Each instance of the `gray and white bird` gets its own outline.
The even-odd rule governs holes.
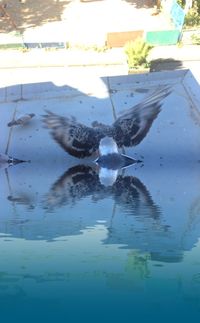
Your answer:
[[[20,125],[24,125],[28,123],[35,115],[34,113],[29,113],[31,114],[25,114],[21,116],[16,119],[13,120],[7,124],[8,127]]]
[[[109,137],[106,136],[100,140],[99,149],[99,156],[95,161],[99,166],[99,177],[100,181],[104,186],[108,186],[113,185],[113,184],[116,180],[118,175],[118,171],[121,169],[127,168],[133,164],[140,162],[140,161],[133,158],[124,154],[119,153],[117,145],[113,138]]]
[[[124,154],[120,154],[116,143],[113,139],[114,138],[108,137],[106,136],[100,140],[99,149],[99,156],[95,161],[100,167],[114,170],[121,169],[125,168],[135,163],[139,162],[139,161],[135,159]]]
[[[10,166],[25,162],[24,160],[20,160],[12,157],[8,155],[0,153],[0,168],[6,168]]]
[[[50,132],[53,138],[65,151],[74,156],[80,158],[87,157],[99,152],[98,151],[100,140],[105,137],[112,137],[119,148],[124,146],[127,147],[134,146],[140,143],[149,131],[154,120],[155,120],[161,109],[163,99],[171,93],[171,86],[163,86],[154,91],[149,95],[140,103],[127,110],[120,116],[116,120],[112,125],[107,125],[96,123],[96,125],[92,127],[87,126],[79,122],[74,117],[68,117],[60,116],[48,110],[46,115],[43,116],[43,121],[46,128],[50,129]]]

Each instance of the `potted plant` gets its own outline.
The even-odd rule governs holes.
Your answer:
[[[151,50],[152,46],[151,46],[145,42],[142,38],[139,38],[134,41],[129,41],[125,44],[124,49],[125,53],[127,57],[127,63],[128,65],[129,73],[138,73],[145,72],[149,71],[149,64],[147,60],[148,55],[150,50]]]

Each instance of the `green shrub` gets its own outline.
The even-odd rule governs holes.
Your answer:
[[[152,46],[151,46],[145,42],[140,38],[139,38],[134,41],[129,41],[125,44],[124,49],[125,52],[127,56],[127,62],[130,69],[133,68],[138,68],[141,66],[145,67],[148,66],[147,57]]]
[[[192,42],[192,43],[196,45],[200,45],[200,33],[196,34],[194,34],[191,36]]]
[[[189,10],[185,18],[185,25],[188,26],[196,26],[200,24],[200,16],[198,10],[198,5],[196,1],[194,1],[193,7]]]
[[[196,26],[200,25],[200,0],[195,0],[197,1],[193,1],[193,3],[192,7],[188,12],[185,18],[185,23],[184,21],[185,26]],[[185,6],[186,1],[184,0],[177,0],[177,1],[182,8],[186,7]]]
[[[177,0],[177,2],[183,9],[185,6],[185,1],[183,0]]]
[[[192,6],[192,7],[196,7],[197,10],[200,15],[200,0],[194,0]],[[177,3],[184,9],[186,4],[186,0],[177,0]]]

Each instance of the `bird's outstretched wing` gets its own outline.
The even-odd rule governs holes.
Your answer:
[[[90,156],[98,150],[100,139],[104,137],[106,133],[103,128],[101,129],[97,127],[96,128],[88,127],[81,123],[77,122],[75,118],[71,117],[63,117],[46,110],[47,114],[43,116],[43,121],[45,124],[45,126],[51,130],[51,134],[55,141],[66,151],[70,154],[76,157],[81,158],[85,157]]]
[[[148,132],[153,122],[159,113],[162,105],[162,100],[171,93],[171,87],[165,86],[157,89],[145,98],[142,102],[127,110],[119,117],[116,120],[113,125],[113,133],[114,133],[113,137],[119,147],[125,146],[127,147],[134,146],[140,143],[144,138]]]
[[[110,126],[101,124],[97,122],[92,128],[76,121],[75,118],[69,117],[63,117],[49,111],[43,117],[43,121],[46,127],[51,130],[51,134],[55,141],[66,151],[75,157],[82,158],[93,155],[98,150],[100,141],[103,138],[107,136],[113,138],[118,147],[126,146],[126,147],[139,144],[148,132],[154,120],[160,111],[163,99],[171,93],[170,86],[165,86],[153,92],[140,103],[129,109],[121,116]]]

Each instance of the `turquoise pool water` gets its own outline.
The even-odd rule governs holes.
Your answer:
[[[165,322],[178,320],[197,322],[200,314],[200,214],[199,173],[200,167],[198,161],[186,161],[176,167],[164,162],[154,165],[144,162],[143,167],[138,166],[127,169],[125,173],[120,173],[112,187],[105,187],[100,183],[97,170],[91,165],[78,165],[70,168],[57,176],[55,169],[31,164],[22,164],[1,171],[1,189],[0,200],[1,206],[0,229],[0,305],[2,322],[132,322],[136,321],[147,322]]]

